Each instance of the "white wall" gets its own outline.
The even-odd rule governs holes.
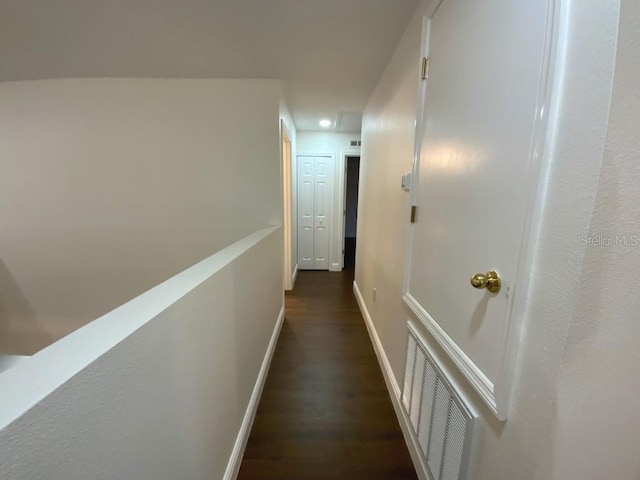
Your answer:
[[[637,371],[640,354],[637,341],[640,337],[640,297],[637,292],[636,281],[640,267],[640,173],[640,86],[640,4],[633,0],[623,0],[620,12],[620,26],[616,55],[616,63],[609,118],[603,157],[588,235],[593,242],[586,250],[578,283],[577,303],[571,319],[558,382],[557,405],[557,420],[553,429],[553,445],[562,455],[553,455],[553,478],[601,478],[640,479],[640,459],[637,454],[640,443],[640,411],[638,397],[640,390],[640,376]],[[598,245],[601,237],[620,236],[623,244],[615,246]]]
[[[266,225],[280,223],[282,213],[278,127],[280,84],[275,80],[220,80],[75,79],[0,83],[0,225],[0,350],[10,353],[31,353],[76,329],[244,235]]]
[[[549,120],[554,132],[545,155],[551,160],[543,178],[546,186],[532,282],[516,376],[507,422],[498,422],[433,340],[430,347],[463,389],[481,415],[479,447],[472,477],[476,480],[595,480],[603,477],[630,480],[640,478],[637,446],[640,442],[640,417],[637,406],[638,377],[635,373],[638,357],[638,298],[633,289],[640,265],[640,246],[618,247],[584,246],[582,236],[640,235],[640,216],[637,211],[640,174],[638,163],[640,122],[637,80],[640,75],[637,53],[640,6],[632,0],[623,0],[620,14],[617,2],[604,1],[592,2],[562,2],[562,21],[569,33],[560,50],[560,61],[566,65],[566,75],[557,77],[554,104],[563,108]],[[424,0],[410,24],[365,111],[363,122],[363,144],[356,280],[398,383],[402,380],[406,335],[405,322],[413,316],[401,303],[403,269],[409,197],[397,187],[401,175],[411,167],[421,20],[430,3]],[[375,301],[371,290],[378,289]]]
[[[282,233],[277,227],[254,233],[99,319],[0,374],[0,477],[4,480],[122,480],[143,479],[166,480],[186,479],[193,480],[230,479],[240,462],[272,351],[283,316],[282,273]]]
[[[345,154],[360,155],[360,147],[350,147],[350,141],[361,139],[361,135],[356,133],[311,132],[299,131],[297,137],[297,154],[326,154],[333,155],[335,162],[335,167],[333,211],[333,220],[331,228],[330,261],[330,271],[340,271],[343,266],[343,258],[342,251],[344,240],[342,233],[343,225],[344,193],[344,158]]]
[[[358,213],[358,237],[355,278],[388,356],[396,378],[402,380],[406,342],[406,316],[402,300],[402,284],[404,264],[404,253],[410,204],[409,194],[400,188],[402,175],[412,169],[414,132],[418,86],[418,77],[416,66],[419,57],[422,22],[422,13],[415,15],[404,34],[381,80],[375,90],[363,114],[362,148]],[[376,301],[373,300],[373,288],[376,288]]]

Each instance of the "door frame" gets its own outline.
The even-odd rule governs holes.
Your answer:
[[[341,177],[339,180],[341,186],[342,192],[341,204],[339,206],[339,211],[343,212],[341,225],[340,236],[341,247],[342,249],[340,265],[340,270],[344,270],[345,241],[346,219],[346,206],[347,184],[346,180],[347,178],[347,166],[348,164],[347,157],[358,157],[361,165],[362,159],[361,150],[357,150],[357,154],[350,150],[340,151],[341,165]],[[358,206],[359,204],[359,197],[358,199]],[[358,182],[358,188],[360,183]]]
[[[334,213],[338,211],[336,203],[336,196],[339,188],[336,183],[338,179],[338,165],[339,159],[336,159],[335,153],[329,152],[302,151],[297,153],[296,151],[295,160],[297,166],[300,157],[329,157],[332,159],[334,171],[333,174],[332,196],[330,216],[331,214],[331,221],[329,227],[329,271],[340,271],[342,268],[336,269],[334,268],[335,263],[333,262],[335,250],[336,215]],[[296,176],[300,169],[296,167]],[[299,195],[299,191],[296,189],[297,195]],[[294,200],[298,203],[298,197]],[[299,181],[296,177],[295,182]],[[297,236],[298,242],[299,243],[299,236]],[[298,256],[299,254],[299,245],[298,246]]]
[[[326,157],[331,157],[334,162],[334,179],[332,209],[332,217],[330,235],[329,271],[338,272],[343,270],[344,266],[344,236],[345,226],[344,209],[346,198],[346,179],[345,170],[347,157],[355,156],[359,157],[362,165],[362,152],[361,148],[344,149],[338,153],[337,158],[335,152],[324,152],[304,151],[296,152],[296,163],[299,156]],[[343,215],[335,215],[336,212],[343,212]]]
[[[329,270],[337,272],[342,271],[344,267],[344,238],[345,222],[344,211],[346,199],[346,157],[353,156],[359,156],[362,162],[361,148],[340,150],[337,160],[335,158],[334,183],[334,212],[343,212],[343,215],[334,215],[332,223],[333,227],[331,235],[330,260],[330,265]]]
[[[283,201],[283,290],[293,290],[294,278],[297,272],[292,272],[292,245],[293,241],[292,220],[293,205],[292,190],[293,154],[291,136],[283,119],[281,122],[281,133],[280,137],[281,155],[281,173]]]
[[[556,83],[561,81],[556,75],[556,64],[562,60],[558,54],[565,28],[561,21],[561,0],[548,0],[549,7],[545,37],[544,56],[529,161],[530,180],[528,200],[526,206],[523,234],[521,238],[515,278],[507,307],[508,312],[502,360],[497,377],[492,381],[428,313],[410,293],[410,281],[415,228],[407,219],[409,231],[405,253],[403,300],[476,391],[492,412],[500,420],[506,420],[515,371],[530,281],[532,275],[534,250],[541,217],[544,183],[543,174],[549,161],[549,155],[544,146],[553,126],[548,123]],[[425,103],[428,99],[428,81],[419,80],[411,192],[411,206],[417,205],[419,187],[420,159],[423,136]],[[441,2],[437,2],[436,7],[423,18],[421,57],[428,58],[430,22]]]

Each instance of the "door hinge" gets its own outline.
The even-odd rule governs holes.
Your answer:
[[[342,255],[344,255],[345,254],[345,250],[343,249],[342,251]]]
[[[415,223],[416,222],[417,210],[417,206],[411,206],[411,214],[410,219],[411,223]]]
[[[345,208],[343,211],[343,214],[345,217],[347,212]]]
[[[428,79],[429,75],[429,67],[430,63],[428,57],[423,57],[422,61],[421,78],[424,80]]]

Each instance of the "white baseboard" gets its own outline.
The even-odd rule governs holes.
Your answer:
[[[225,480],[235,480],[239,472],[244,453],[255,417],[257,409],[273,355],[285,315],[284,304],[281,309],[262,363],[257,379],[238,434],[223,478]]]
[[[292,276],[292,280],[291,284],[292,290],[295,286],[295,283],[297,279],[298,273],[298,264],[296,264]]]
[[[380,365],[387,388],[406,443],[415,468],[418,476],[421,480],[431,480],[425,463],[422,455],[418,441],[412,431],[409,417],[406,413],[401,404],[401,390],[395,378],[390,364],[358,286],[354,280],[353,285],[354,293],[363,316],[377,357]]]

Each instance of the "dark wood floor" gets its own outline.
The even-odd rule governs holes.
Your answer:
[[[294,291],[286,294],[286,315],[239,474],[238,479],[416,479],[415,473],[364,323],[352,291],[353,272],[300,271]]]

